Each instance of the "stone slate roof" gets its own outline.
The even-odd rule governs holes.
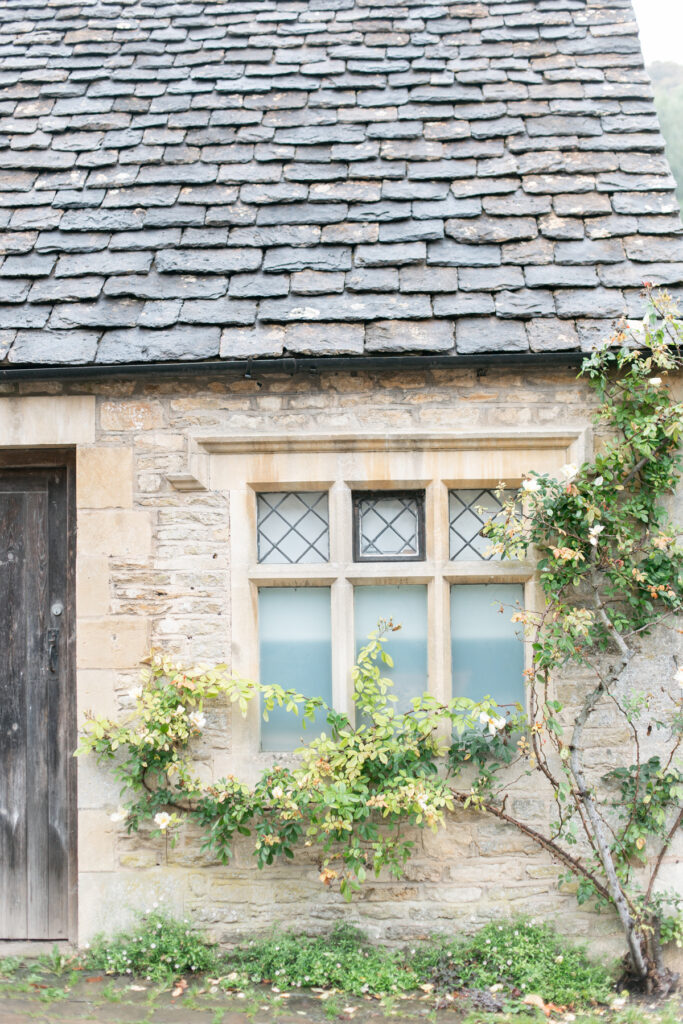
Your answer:
[[[617,316],[638,314],[643,279],[677,286],[683,282],[683,237],[630,0],[178,0],[1,0],[0,22],[0,364],[116,363],[305,354],[533,352],[590,347]]]

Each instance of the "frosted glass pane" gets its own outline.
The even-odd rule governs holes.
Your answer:
[[[500,704],[524,703],[525,693],[523,676],[524,660],[523,629],[521,625],[510,621],[516,607],[523,607],[523,586],[519,584],[464,584],[451,586],[451,630],[453,681],[453,695],[479,700],[489,695]]]
[[[415,559],[420,557],[421,518],[423,514],[423,498],[421,493],[413,495],[379,494],[357,496],[357,556],[361,559],[373,560],[410,558]]]
[[[257,518],[258,562],[268,564],[319,563],[329,561],[329,528],[327,492],[262,492],[257,495]]]
[[[259,589],[260,682],[295,689],[306,696],[321,697],[330,707],[332,702],[331,657],[331,608],[329,587],[313,587],[305,588],[280,587]],[[291,751],[322,731],[325,725],[325,712],[319,712],[317,720],[303,728],[301,718],[276,706],[269,714],[269,721],[261,721],[261,749],[265,751]]]
[[[494,490],[478,489],[458,489],[449,491],[449,520],[450,556],[451,560],[474,560],[478,559],[495,560],[501,557],[496,554],[487,554],[491,547],[491,541],[488,537],[480,536],[480,531],[487,521],[495,516],[503,508]]]
[[[391,618],[395,624],[401,624],[401,630],[390,634],[386,648],[395,662],[393,669],[382,666],[382,674],[394,680],[393,692],[399,698],[394,707],[400,711],[409,710],[411,699],[422,695],[427,690],[427,587],[423,585],[362,586],[354,589],[355,634],[356,652],[366,643],[368,634],[376,629],[378,620]]]

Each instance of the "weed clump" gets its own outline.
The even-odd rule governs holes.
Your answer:
[[[93,941],[84,958],[84,964],[87,968],[115,975],[133,975],[155,981],[167,981],[182,975],[216,972],[220,969],[220,958],[216,945],[212,943],[187,920],[178,920],[164,912],[154,910],[142,916],[137,925],[130,931],[120,932],[110,938],[99,935]]]

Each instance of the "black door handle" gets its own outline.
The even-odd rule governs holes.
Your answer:
[[[59,636],[60,630],[57,628],[52,628],[47,630],[48,652],[48,667],[50,672],[56,673],[57,671],[59,652]]]

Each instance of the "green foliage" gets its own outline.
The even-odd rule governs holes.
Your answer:
[[[137,926],[131,931],[121,932],[109,938],[101,935],[94,939],[83,960],[83,966],[87,969],[118,975],[134,975],[153,981],[169,982],[175,977],[186,974],[212,972],[218,969],[219,957],[215,947],[186,920],[179,920],[164,912],[154,910],[141,917]]]
[[[491,923],[466,940],[445,944],[431,972],[431,978],[437,990],[447,992],[462,989],[486,989],[501,984],[505,997],[535,993],[546,1001],[559,1004],[584,1006],[596,1002],[607,1002],[613,982],[605,967],[589,960],[583,947],[575,946],[560,938],[550,927],[522,919],[511,923]],[[426,949],[415,958],[413,965],[419,972],[424,956],[428,963],[431,951]]]
[[[258,867],[272,865],[278,857],[293,858],[296,845],[302,841],[320,848],[321,881],[328,886],[337,879],[343,894],[349,897],[372,871],[376,876],[384,866],[399,877],[414,844],[400,832],[405,824],[437,828],[454,802],[446,781],[438,774],[437,760],[446,749],[437,732],[445,721],[457,734],[474,725],[480,714],[490,713],[493,701],[477,703],[461,697],[443,705],[426,694],[405,714],[396,714],[390,680],[381,676],[381,664],[391,665],[385,634],[395,627],[383,622],[360,653],[353,673],[356,726],[344,715],[292,691],[231,679],[224,666],[185,669],[159,654],[151,656],[141,687],[134,695],[135,713],[120,723],[101,718],[88,718],[78,754],[94,752],[101,762],[112,763],[129,800],[113,818],[124,821],[130,832],[153,820],[157,833],[172,832],[186,818],[204,829],[203,846],[224,863],[230,858],[235,835],[251,837]],[[211,699],[226,698],[243,710],[259,694],[266,710],[276,702],[311,719],[316,709],[325,711],[328,729],[299,751],[300,765],[294,769],[273,765],[251,788],[231,775],[204,787],[193,770],[190,742],[205,726],[204,704]]]
[[[410,991],[419,985],[421,976],[407,964],[404,955],[383,947],[369,944],[361,932],[347,925],[338,924],[328,936],[310,937],[290,932],[275,932],[266,939],[253,941],[226,954],[225,962],[230,971],[227,981],[234,985],[239,978],[243,984],[271,982],[281,990],[318,987],[336,989],[357,995],[367,994],[378,995]]]
[[[499,985],[505,999],[523,999],[525,993],[540,993],[545,1000],[580,1006],[607,1000],[612,982],[608,970],[589,961],[584,950],[560,938],[548,927],[524,920],[489,924],[473,935],[450,940],[442,937],[397,950],[370,943],[360,929],[339,921],[329,934],[317,937],[275,930],[269,935],[221,954],[187,922],[156,911],[142,917],[137,927],[108,939],[100,936],[81,961],[85,969],[168,982],[184,974],[211,973],[228,990],[245,990],[256,984],[271,984],[281,991],[317,988],[334,989],[347,994],[384,996],[410,992],[424,986],[436,992],[485,989]]]

